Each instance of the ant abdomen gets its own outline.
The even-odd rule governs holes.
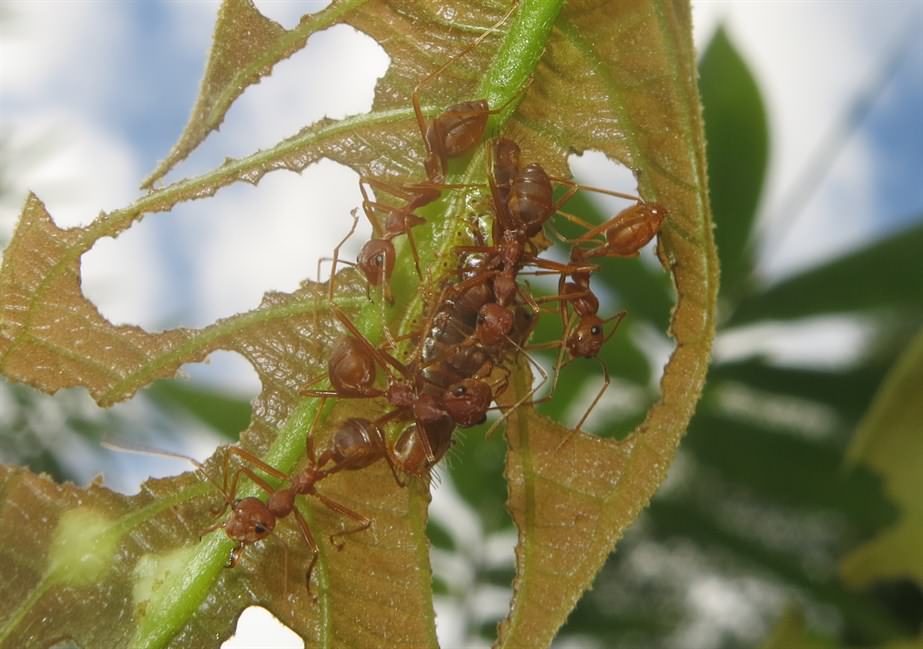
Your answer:
[[[333,348],[328,364],[328,373],[331,383],[338,394],[347,397],[359,397],[369,395],[376,378],[376,366],[374,358],[367,354],[361,343],[351,336],[345,336]]]
[[[544,169],[538,163],[531,163],[516,174],[512,181],[508,200],[509,210],[514,219],[519,221],[525,226],[527,236],[531,237],[537,235],[542,229],[545,222],[555,213],[556,209],[553,198],[553,190],[551,181]]]
[[[626,209],[617,218],[625,223],[617,227],[612,227],[606,231],[607,247],[612,255],[625,256],[633,256],[658,234],[667,214],[666,209],[661,205],[654,203],[640,203]]]
[[[385,451],[383,434],[379,426],[370,420],[359,418],[351,418],[344,421],[334,434],[331,440],[330,456],[338,469],[360,469],[370,465],[383,457]]]

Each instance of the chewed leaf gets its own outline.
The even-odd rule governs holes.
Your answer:
[[[106,234],[107,219],[103,216],[86,228],[60,229],[52,221],[40,199],[30,195],[0,268],[0,315],[0,369],[8,377],[50,392],[69,387],[85,386],[100,405],[108,405],[127,398],[157,378],[172,377],[183,363],[201,361],[214,350],[239,351],[254,362],[266,388],[288,380],[287,390],[296,390],[304,372],[317,372],[324,366],[317,360],[328,341],[310,336],[310,329],[327,310],[324,288],[307,282],[296,294],[268,294],[261,306],[251,312],[227,318],[201,330],[178,329],[152,334],[138,327],[111,325],[81,292],[80,257],[100,237]],[[345,280],[339,283],[345,306],[362,299],[362,288]],[[287,366],[288,377],[279,371]]]
[[[0,564],[4,578],[0,584],[0,595],[6,604],[0,622],[0,646],[45,647],[56,639],[68,638],[83,646],[125,646],[130,627],[111,623],[120,616],[131,619],[136,591],[131,568],[138,557],[167,548],[191,547],[196,541],[194,507],[205,508],[210,504],[200,482],[189,475],[151,483],[136,497],[123,497],[97,485],[81,490],[71,484],[59,485],[42,476],[36,476],[21,468],[0,466],[0,530],[5,540],[0,552]],[[164,511],[182,504],[183,516],[161,516]],[[183,504],[188,499],[192,507]]]
[[[168,155],[142,184],[142,188],[150,188],[201,143],[210,132],[218,129],[231,105],[247,88],[270,74],[273,66],[302,48],[310,34],[330,25],[344,5],[357,3],[341,2],[313,16],[306,16],[297,29],[289,31],[262,15],[250,0],[225,0],[218,13],[210,57],[192,114],[181,136]]]
[[[923,405],[918,395],[923,384],[923,330],[890,371],[854,438],[848,454],[851,463],[862,462],[882,475],[889,494],[902,509],[901,518],[895,525],[848,555],[842,563],[841,572],[847,583],[857,587],[865,587],[875,580],[900,578],[908,576],[923,587],[923,555],[920,550],[923,545],[923,502],[920,497],[923,487]]]
[[[107,322],[82,293],[80,283],[80,254],[95,240],[88,229],[78,228],[63,230],[57,227],[38,198],[30,194],[13,238],[5,252],[0,278],[2,290],[2,319],[0,323],[0,367],[6,376],[35,386],[48,392],[83,384],[102,403],[111,403],[130,395],[121,390],[121,395],[112,395],[113,388],[127,376],[148,368],[154,371],[152,378],[172,375],[179,366],[165,367],[157,361],[189,341],[192,332],[181,330],[159,334],[150,334],[136,327],[116,327]],[[177,360],[200,360],[201,356]]]
[[[708,204],[703,132],[695,83],[688,8],[671,2],[620,3],[617,36],[613,37],[603,15],[613,11],[612,3],[563,12],[553,44],[583,61],[569,69],[591,69],[593,80],[579,86],[598,114],[594,121],[609,125],[621,135],[592,144],[625,161],[637,174],[642,192],[667,206],[670,215],[662,233],[661,259],[672,272],[678,299],[670,325],[677,345],[661,380],[662,395],[640,426],[624,441],[602,440],[571,432],[522,408],[509,418],[507,472],[510,485],[509,505],[519,529],[516,587],[511,612],[501,627],[498,647],[543,647],[549,643],[622,534],[648,502],[663,479],[704,383],[713,333],[718,274]],[[573,134],[587,115],[557,107],[559,133]],[[525,384],[519,383],[519,394],[525,394]],[[566,115],[579,123],[567,124]]]
[[[524,2],[501,24],[509,5],[383,2],[339,2],[288,33],[259,15],[249,2],[225,3],[212,60],[227,58],[209,70],[189,131],[159,174],[184,156],[216,126],[236,96],[302,43],[319,18],[349,23],[373,36],[393,58],[370,113],[337,121],[326,118],[268,149],[148,194],[131,206],[102,215],[87,228],[59,230],[36,197],[30,198],[0,271],[0,370],[48,391],[81,384],[102,404],[112,403],[218,349],[236,351],[253,363],[263,385],[241,444],[282,473],[291,473],[304,456],[306,433],[320,446],[342,418],[380,414],[381,402],[340,400],[316,421],[318,401],[300,397],[306,380],[323,372],[340,325],[329,313],[324,287],[307,282],[294,294],[270,294],[258,308],[199,329],[154,333],[107,323],[80,290],[79,258],[103,236],[116,236],[148,212],[166,211],[181,201],[203,198],[236,181],[256,183],[271,170],[300,170],[324,156],[385,181],[421,180],[424,145],[410,96],[419,85],[423,113],[431,114],[454,102],[484,97],[494,109],[488,132],[516,138],[525,155],[558,176],[566,175],[568,152],[593,148],[623,162],[637,175],[642,196],[663,205],[669,214],[660,238],[660,259],[670,272],[678,296],[670,327],[678,345],[662,379],[662,398],[635,433],[619,444],[575,435],[562,454],[552,453],[567,433],[523,407],[510,418],[510,504],[520,528],[519,566],[513,608],[500,640],[504,647],[546,645],[620,536],[660,484],[701,390],[713,333],[718,271],[711,236],[701,119],[697,97],[688,7],[669,1],[583,4],[564,8],[559,0]],[[208,524],[201,512],[157,508],[163,503],[195,507],[211,487],[176,479],[149,501],[119,498],[102,488],[30,487],[5,501],[20,519],[9,524],[35,528],[35,536],[11,548],[10,563],[35,556],[30,579],[11,585],[10,599],[21,603],[3,629],[34,628],[57,584],[80,589],[85,600],[103,610],[105,593],[131,593],[136,606],[96,619],[116,641],[89,637],[86,646],[196,646],[228,628],[235,614],[251,603],[263,604],[316,647],[436,647],[426,524],[427,488],[420,483],[399,490],[383,461],[359,471],[343,471],[325,480],[319,492],[372,521],[370,529],[350,536],[343,552],[334,552],[328,536],[348,524],[309,497],[300,506],[317,540],[316,602],[304,590],[304,570],[312,554],[297,530],[287,524],[246,554],[237,570],[222,570],[233,543],[217,532],[192,545],[184,542]],[[402,339],[412,338],[427,297],[458,265],[457,244],[471,244],[471,211],[485,212],[485,154],[481,147],[469,159],[453,161],[449,173],[472,192],[446,191],[443,200],[420,211],[428,220],[415,231],[424,278],[417,279],[405,244],[394,272],[394,308],[366,299],[365,285],[352,270],[337,275],[335,298],[358,329],[375,342],[387,325]],[[40,521],[29,518],[30,504],[42,488],[59,508]],[[104,542],[96,555],[79,551],[83,530],[95,530]],[[43,631],[43,640],[84,633],[65,620]],[[36,484],[36,476],[10,470],[7,485]],[[142,536],[145,525],[178,530],[152,541]],[[87,564],[71,572],[68,539]],[[110,570],[103,559],[114,552],[126,560]],[[248,483],[238,496],[261,493]],[[117,503],[112,508],[96,507],[96,499]],[[139,534],[144,556],[130,545]]]

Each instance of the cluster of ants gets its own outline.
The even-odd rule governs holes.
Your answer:
[[[556,302],[564,330],[561,339],[531,347],[560,349],[555,376],[569,358],[596,358],[606,340],[614,334],[624,311],[605,319],[599,316],[599,301],[589,285],[598,258],[634,256],[656,236],[667,213],[662,206],[622,193],[586,188],[637,201],[614,217],[595,227],[559,208],[584,186],[548,175],[537,161],[522,165],[520,147],[510,139],[499,138],[489,142],[487,180],[494,216],[489,239],[473,226],[473,244],[454,248],[458,261],[455,271],[443,279],[424,309],[423,323],[412,337],[412,351],[404,361],[395,356],[396,341],[385,325],[386,344],[375,345],[333,301],[336,267],[341,247],[356,229],[356,212],[351,231],[335,249],[328,291],[329,309],[347,332],[332,348],[325,375],[307,383],[327,378],[329,389],[304,389],[304,396],[345,399],[368,398],[385,399],[389,410],[376,419],[348,418],[338,426],[324,449],[315,452],[312,429],[306,436],[307,465],[289,476],[239,446],[226,449],[222,492],[231,514],[205,531],[222,528],[236,544],[227,566],[234,567],[247,546],[271,535],[278,520],[292,515],[313,557],[305,574],[308,590],[319,547],[304,517],[295,506],[296,495],[311,495],[331,510],[354,521],[357,525],[330,535],[332,545],[342,548],[340,537],[368,529],[371,520],[317,491],[318,483],[338,472],[361,470],[381,460],[386,461],[398,485],[405,487],[407,476],[428,479],[431,470],[450,449],[455,428],[482,424],[496,399],[508,386],[513,364],[520,353],[547,379],[547,373],[524,351],[543,303]],[[468,154],[482,142],[491,110],[485,99],[454,104],[427,124],[419,102],[420,86],[447,67],[451,60],[416,86],[411,99],[426,151],[424,181],[398,186],[366,176],[360,180],[364,211],[373,228],[373,238],[363,246],[354,264],[388,303],[393,301],[390,284],[396,257],[393,239],[406,234],[418,276],[423,279],[412,228],[425,222],[415,211],[439,199],[445,190],[465,187],[445,183],[449,159]],[[577,239],[561,239],[572,247],[568,264],[541,258],[536,240],[556,213],[586,229]],[[558,275],[557,294],[536,298],[519,276],[525,274]],[[241,473],[268,494],[268,500],[235,497]],[[579,430],[609,385],[608,371],[600,359],[605,383],[575,428]],[[367,187],[389,194],[403,203],[392,207],[370,197]],[[394,421],[405,426],[390,445],[383,428]],[[531,400],[538,387],[505,409],[504,416]],[[555,183],[570,187],[557,201],[553,196]],[[387,374],[387,387],[380,387],[379,369]],[[230,464],[232,455],[238,459],[232,477]],[[278,480],[285,486],[273,487],[269,480]]]

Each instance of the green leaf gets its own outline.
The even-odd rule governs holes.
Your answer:
[[[699,65],[700,84],[705,122],[710,192],[716,227],[715,237],[722,264],[721,282],[723,296],[735,300],[742,289],[741,283],[750,273],[753,264],[752,231],[767,166],[769,139],[767,118],[763,100],[755,79],[725,29],[720,27],[706,48]]]
[[[791,610],[785,613],[778,623],[765,643],[761,645],[761,649],[839,649],[841,645],[815,636],[809,633],[803,616],[799,611]]]
[[[851,465],[862,463],[882,475],[888,493],[900,508],[902,516],[898,522],[845,558],[842,565],[842,574],[845,581],[853,587],[864,587],[876,580],[909,577],[923,587],[923,512],[923,501],[920,496],[923,491],[923,401],[919,398],[923,385],[923,329],[898,361],[879,390],[872,406],[860,425],[849,449],[848,460]]]
[[[811,369],[774,365],[758,358],[734,363],[720,363],[713,366],[709,374],[709,384],[717,386],[724,382],[743,384],[752,390],[789,397],[806,403],[827,406],[832,414],[850,424],[858,421],[870,403],[875,389],[884,375],[885,369],[876,362],[867,362],[856,368],[833,370]]]
[[[162,408],[169,410],[181,409],[230,439],[236,439],[239,431],[245,429],[250,419],[250,406],[244,401],[228,396],[222,392],[181,381],[160,381],[153,384],[146,393]]]
[[[920,280],[920,252],[923,248],[923,224],[918,223],[899,232],[817,267],[810,269],[743,299],[728,325],[740,325],[764,319],[790,319],[850,312],[897,308],[919,312],[923,301],[923,284]]]

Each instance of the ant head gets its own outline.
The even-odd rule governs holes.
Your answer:
[[[394,247],[390,240],[378,239],[372,239],[365,244],[358,255],[357,264],[364,274],[370,284],[377,285],[391,276],[394,267],[396,254]]]
[[[443,406],[455,423],[461,426],[472,426],[482,423],[486,418],[486,412],[493,398],[493,392],[489,385],[483,380],[469,378],[449,386],[442,398]]]
[[[604,321],[597,316],[591,315],[582,318],[567,340],[567,348],[574,357],[588,358],[595,357],[599,352],[605,339],[604,328]]]
[[[668,215],[668,211],[663,205],[656,203],[645,203],[646,213],[648,221],[658,230]]]
[[[254,497],[247,497],[234,502],[231,514],[225,524],[225,531],[230,539],[246,544],[260,540],[272,533],[276,522],[276,517],[265,503]]]
[[[479,310],[476,325],[475,333],[480,342],[489,346],[501,343],[512,329],[514,317],[510,310],[496,303],[487,303]]]

